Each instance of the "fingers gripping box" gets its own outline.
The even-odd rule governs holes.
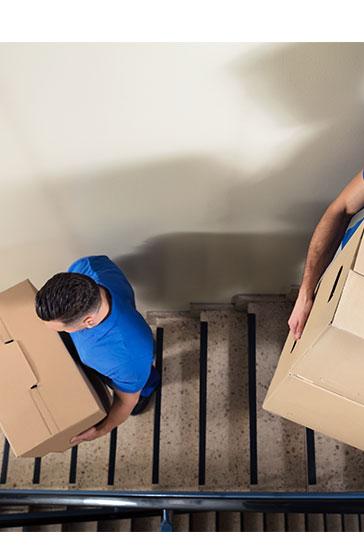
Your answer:
[[[71,357],[58,333],[48,329],[36,314],[34,305],[36,290],[28,279],[0,293],[0,425],[15,455],[26,457],[41,457],[50,452],[61,452],[71,447],[68,441],[74,436],[99,422],[106,416],[111,397],[106,386],[94,385],[82,369]]]
[[[315,289],[313,305],[300,339],[296,341],[290,330],[279,359],[275,373],[263,403],[264,409],[360,449],[364,449],[364,252],[364,221],[358,228],[342,250],[336,255],[323,274]]]

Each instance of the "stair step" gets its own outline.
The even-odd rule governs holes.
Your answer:
[[[47,525],[35,525],[27,526],[23,527],[23,531],[26,532],[62,532],[62,524],[49,524]],[[66,509],[64,506],[53,506],[40,505],[36,506],[29,506],[26,512],[35,512],[60,511]]]
[[[306,531],[315,532],[321,532],[325,531],[324,516],[324,514],[320,513],[309,513],[307,514],[306,515]]]
[[[327,513],[329,514],[324,514],[324,524],[326,531],[333,532],[341,532],[342,530],[342,518],[341,514],[335,514]]]
[[[364,452],[356,448],[349,446],[334,439],[326,436],[318,432],[315,432],[316,470],[317,484],[310,487],[310,490],[321,491],[352,491],[364,489]]]
[[[245,314],[232,308],[218,311],[201,311],[200,319],[208,324],[207,374],[206,441],[206,483],[204,488],[211,490],[227,489],[232,490],[244,490],[249,489],[249,430],[248,399],[247,323]]]
[[[70,468],[71,458],[71,449],[70,449],[62,453],[51,453],[41,458],[40,465],[40,470],[39,483],[45,488],[55,489],[60,488],[68,488]],[[78,449],[79,456],[84,451],[81,445]]]
[[[287,294],[265,294],[254,293],[250,294],[238,294],[233,296],[231,302],[235,309],[244,311],[248,310],[248,304],[280,303],[284,303],[290,301],[290,297],[287,296]]]
[[[5,515],[13,513],[28,513],[29,507],[27,506],[12,506],[8,505],[10,506],[1,506],[0,511],[0,515]],[[17,526],[19,527],[8,527],[0,528],[0,533],[3,532],[23,532],[23,527],[21,526]],[[0,484],[1,488],[3,487]]]
[[[0,485],[1,488],[18,488],[33,487],[34,464],[35,462],[34,458],[27,457],[17,458],[10,447],[9,448],[6,477],[5,482]],[[1,432],[1,438],[2,458],[6,442],[4,435]]]
[[[67,523],[62,525],[62,532],[97,532],[97,523],[96,521],[94,522],[83,522]]]
[[[171,517],[173,525],[173,531],[180,532],[189,532],[190,528],[190,514],[186,513],[180,514],[176,514],[172,512],[171,513]]]
[[[217,521],[216,519],[217,527],[216,531],[223,532],[236,532],[241,530],[241,512],[232,512],[224,511],[217,513]]]
[[[216,531],[216,512],[194,512],[190,514],[190,532],[212,532]]]
[[[159,488],[168,489],[187,490],[196,489],[198,481],[198,440],[199,418],[199,321],[184,314],[173,320],[158,317],[156,323],[159,327],[163,327],[163,361],[161,409],[160,444],[159,477]]]
[[[71,522],[62,524],[62,532],[97,532],[97,521],[85,521],[83,522]],[[82,506],[70,506],[69,509],[74,510],[83,510],[86,509]]]
[[[131,519],[116,519],[114,520],[99,520],[97,523],[97,531],[104,532],[127,532],[131,531]]]
[[[304,532],[305,530],[305,517],[303,513],[288,513],[286,516],[286,530],[289,532]]]
[[[260,532],[264,531],[264,521],[262,513],[254,512],[243,512],[242,515],[241,530],[249,532]]]
[[[262,409],[262,405],[277,365],[279,357],[288,334],[288,327],[287,322],[292,309],[292,303],[285,301],[279,302],[256,302],[248,304],[248,313],[255,315],[256,333],[256,394],[257,416],[257,445],[258,483],[251,488],[255,490],[288,490],[301,491],[306,489],[307,485],[305,439],[305,428],[281,417],[272,414]]]
[[[141,518],[133,518],[131,521],[131,531],[136,532],[147,532],[160,531],[161,518],[158,514],[158,516],[154,516]]]
[[[263,516],[263,523],[264,531],[267,532],[285,531],[285,517],[283,513],[264,513]]]
[[[106,483],[108,467],[108,454],[110,434],[89,442],[83,442],[78,445],[77,456],[77,465],[75,482],[69,485],[70,488],[79,489],[85,489],[101,487],[105,487]]]
[[[191,314],[189,310],[185,311],[180,311],[173,310],[169,311],[146,311],[146,320],[152,329],[158,324],[162,325],[170,322],[174,322],[182,320],[187,319],[187,320],[192,318]]]
[[[360,519],[358,514],[346,514],[344,515],[343,516],[343,521],[344,531],[347,532],[356,532],[360,531]]]
[[[131,416],[121,425],[117,428],[117,445],[115,471],[114,489],[147,490],[152,489],[152,463],[153,429],[155,397],[154,395],[148,407],[142,414],[135,416]]]

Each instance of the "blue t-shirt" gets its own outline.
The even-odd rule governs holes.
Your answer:
[[[146,383],[151,372],[151,368],[155,352],[155,343],[152,331],[142,315],[136,310],[134,292],[128,280],[120,268],[105,255],[99,255],[80,258],[70,265],[67,271],[84,274],[92,278],[95,282],[108,290],[112,299],[111,312],[102,322],[93,327],[70,333],[82,362],[111,379],[111,385],[122,391],[132,393],[141,390]]]

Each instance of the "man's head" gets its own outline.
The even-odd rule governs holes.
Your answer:
[[[62,273],[58,273],[51,277],[36,294],[35,303],[35,307],[38,317],[44,321],[49,328],[58,331],[72,332],[91,327],[98,324],[97,315],[102,305],[102,299],[99,285],[90,277],[83,274],[67,272]]]

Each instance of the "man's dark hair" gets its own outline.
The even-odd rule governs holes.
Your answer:
[[[86,275],[74,272],[62,272],[56,274],[48,280],[36,294],[35,303],[35,307],[38,317],[45,321],[57,320],[61,321],[65,324],[70,324],[79,320],[89,312],[97,311],[101,303],[101,299],[99,287],[95,281],[90,277]]]

